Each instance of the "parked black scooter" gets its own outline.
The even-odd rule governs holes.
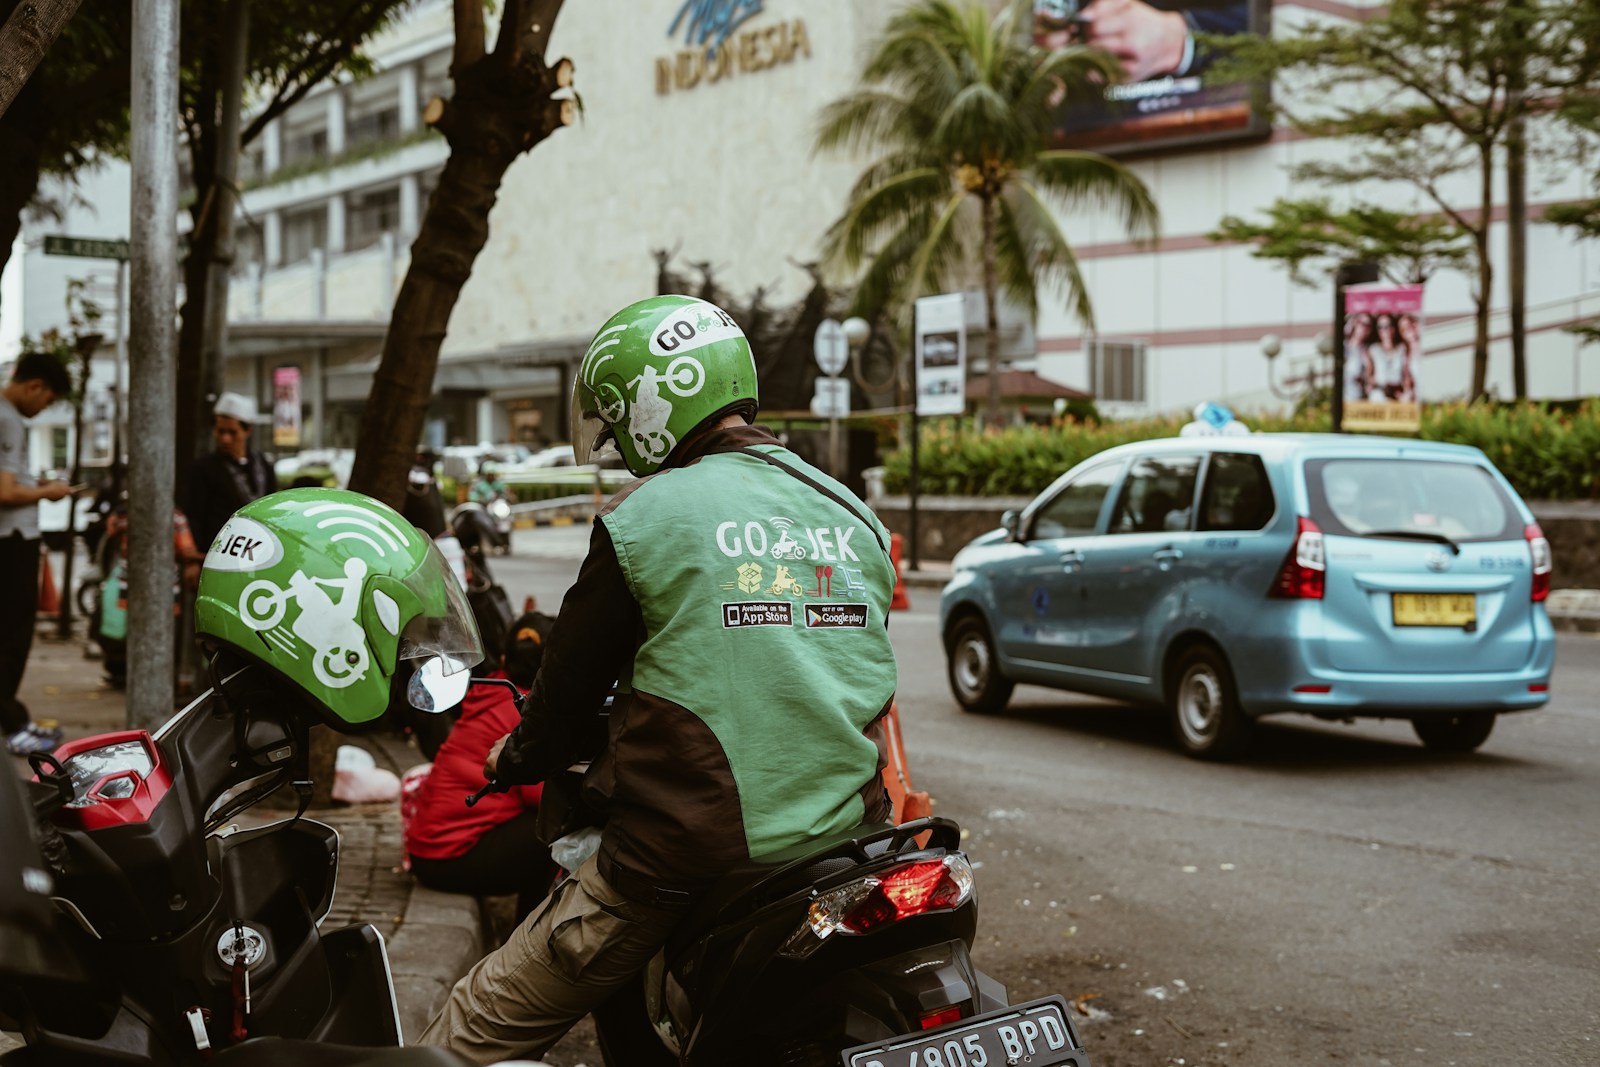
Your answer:
[[[898,826],[864,826],[763,859],[730,872],[700,896],[671,938],[641,976],[594,1012],[597,1038],[609,1067],[653,1067],[767,1064],[807,1067],[918,1067],[984,1067],[1025,1063],[1032,1067],[1089,1067],[1064,999],[1059,995],[1010,1006],[1005,988],[976,968],[970,956],[977,921],[975,880],[954,821],[927,817]],[[581,802],[584,764],[545,784],[539,815],[542,838],[551,842],[602,821]],[[415,681],[417,691],[441,681],[424,670]],[[586,738],[592,752],[605,742],[603,728]],[[460,699],[442,687],[429,700]],[[502,787],[491,781],[479,795]]]
[[[331,827],[299,816],[252,829],[236,829],[230,820],[282,785],[291,785],[308,800],[307,737],[312,718],[267,681],[263,668],[245,668],[187,707],[154,734],[133,730],[80,740],[30,759],[38,779],[29,785],[42,838],[56,912],[50,938],[53,955],[86,978],[68,997],[48,978],[0,980],[0,1013],[20,1026],[29,1047],[0,1057],[0,1063],[78,1067],[124,1064],[176,1067],[202,1063],[218,1051],[262,1035],[366,1046],[397,1046],[401,1035],[383,940],[369,924],[323,932],[337,875],[338,835]]]

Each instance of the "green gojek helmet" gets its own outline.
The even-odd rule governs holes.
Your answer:
[[[462,587],[434,543],[387,505],[361,494],[336,489],[304,488],[270,494],[239,509],[225,524],[205,557],[195,607],[197,633],[212,645],[224,647],[267,666],[309,697],[335,729],[367,722],[383,714],[390,701],[392,677],[408,661],[447,656],[454,671],[470,667],[483,659],[482,644]]]
[[[713,304],[689,296],[663,295],[635,302],[612,316],[595,336],[573,380],[571,409],[574,462],[584,465],[608,436],[613,439],[629,471],[641,477],[657,471],[680,442],[701,424],[736,410],[752,421],[758,407],[755,361],[746,337],[731,316]]]

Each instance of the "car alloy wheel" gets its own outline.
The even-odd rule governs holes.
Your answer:
[[[1219,760],[1231,758],[1242,752],[1248,741],[1252,723],[1239,706],[1231,672],[1221,652],[1207,643],[1191,646],[1180,656],[1171,675],[1176,681],[1169,689],[1168,701],[1175,736],[1185,752],[1198,758]]]
[[[956,625],[947,647],[947,673],[952,692],[959,704],[966,710],[979,713],[989,713],[1004,709],[1013,689],[1013,683],[1001,674],[996,651],[987,628],[981,620],[969,617]]]

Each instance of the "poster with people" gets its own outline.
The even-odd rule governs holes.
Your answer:
[[[301,385],[299,368],[294,366],[276,367],[273,372],[274,394],[272,440],[275,448],[298,448],[301,443],[302,430]]]
[[[1247,81],[1219,82],[1205,78],[1218,56],[1210,42],[1219,37],[1247,34],[1266,35],[1271,4],[1264,0],[1033,0],[1031,39],[1047,50],[1082,45],[1108,52],[1121,64],[1123,78],[1095,93],[1061,94],[1052,139],[1055,147],[1090,148],[1105,152],[1140,150],[1267,135],[1271,127],[1255,103],[1256,87]]]
[[[1343,424],[1346,430],[1390,432],[1416,432],[1420,426],[1417,375],[1423,353],[1423,286],[1376,283],[1345,288],[1344,368],[1343,389],[1345,404]]]

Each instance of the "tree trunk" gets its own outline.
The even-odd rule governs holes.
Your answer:
[[[1508,266],[1510,324],[1512,355],[1513,391],[1516,399],[1524,399],[1528,394],[1526,352],[1527,156],[1525,117],[1522,107],[1521,77],[1514,79],[1510,105],[1513,111],[1508,125],[1507,150]]]
[[[424,425],[440,350],[454,306],[489,235],[488,218],[505,173],[515,159],[571,119],[571,103],[551,98],[570,76],[571,65],[564,60],[552,67],[544,62],[543,47],[563,0],[512,0],[506,5],[496,51],[454,67],[455,96],[427,117],[447,138],[452,150],[411,249],[411,261],[393,311],[380,362],[362,415],[350,487],[401,507],[407,473]]]
[[[997,310],[997,290],[995,205],[993,199],[986,197],[981,200],[983,231],[983,275],[986,319],[985,336],[988,388],[986,411],[986,421],[989,426],[997,428],[1002,425],[999,352],[1000,344]]]
[[[1475,297],[1475,323],[1473,373],[1471,399],[1476,401],[1487,397],[1487,375],[1489,355],[1489,324],[1492,293],[1493,270],[1489,246],[1489,237],[1493,205],[1493,151],[1486,148],[1481,155],[1480,177],[1481,211],[1479,223],[1473,232],[1478,269]]]
[[[6,161],[0,168],[0,274],[4,271],[21,228],[23,211],[37,193],[41,171],[39,146],[23,132],[0,125],[0,160]]]
[[[76,13],[81,0],[29,0],[15,6],[0,32],[0,116],[6,112],[68,20]]]

